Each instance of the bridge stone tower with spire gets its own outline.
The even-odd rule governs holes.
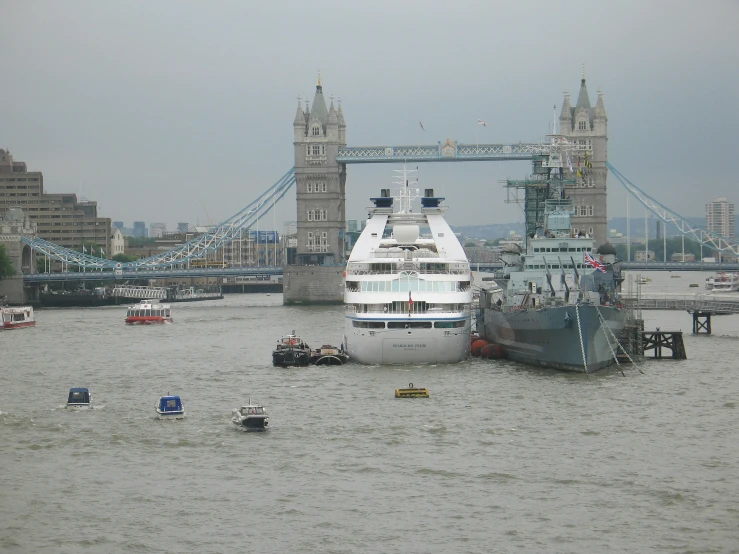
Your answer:
[[[578,184],[568,187],[568,194],[573,200],[576,212],[572,220],[573,230],[583,231],[594,236],[597,246],[607,242],[607,201],[606,186],[607,170],[605,165],[607,158],[607,119],[603,102],[603,94],[599,89],[595,109],[591,106],[586,84],[584,65],[580,89],[575,107],[571,106],[569,93],[565,92],[560,118],[560,133],[572,142],[588,147],[588,161],[592,167],[586,167],[585,155],[571,154],[572,167],[577,172],[579,162],[581,176],[574,176]]]
[[[324,96],[319,73],[315,94],[310,107],[306,98],[304,109],[299,98],[294,121],[294,161],[297,202],[297,248],[295,265],[286,266],[283,279],[284,303],[341,303],[343,299],[343,272],[345,265],[345,201],[346,165],[336,162],[339,147],[346,146],[346,128],[340,100],[336,108],[332,97],[328,109]]]

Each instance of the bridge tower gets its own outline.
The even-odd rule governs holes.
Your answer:
[[[4,246],[6,253],[10,258],[12,264],[15,269],[15,273],[12,277],[0,280],[0,303],[6,303],[12,305],[22,305],[28,303],[37,303],[39,299],[39,292],[37,288],[24,288],[23,274],[36,273],[36,256],[34,251],[27,245],[21,242],[22,236],[33,240],[36,236],[36,224],[19,208],[9,208],[0,219],[0,243]]]
[[[574,201],[575,213],[572,222],[572,228],[591,234],[595,239],[597,246],[608,242],[607,229],[607,202],[606,185],[607,171],[606,167],[607,155],[607,120],[603,100],[603,94],[599,89],[595,108],[591,107],[585,79],[585,70],[583,66],[580,90],[575,107],[571,106],[569,93],[565,92],[560,118],[560,134],[576,144],[587,146],[588,158],[582,155],[575,154],[571,161],[575,174],[571,177],[576,179],[576,184],[568,187],[568,194]],[[578,168],[581,175],[577,175]]]
[[[299,98],[294,123],[294,161],[297,202],[297,251],[294,265],[285,266],[283,279],[284,303],[341,303],[343,299],[343,272],[345,265],[345,201],[346,165],[336,162],[339,147],[346,146],[346,128],[340,100],[336,108],[332,97],[328,109],[324,96],[319,73],[315,94],[310,107],[306,98],[304,109]]]

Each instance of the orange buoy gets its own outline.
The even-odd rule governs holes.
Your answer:
[[[471,348],[471,356],[481,356],[481,351],[485,346],[489,344],[486,340],[479,339],[472,343]]]
[[[495,343],[489,343],[482,348],[480,352],[480,356],[484,358],[491,359],[498,359],[502,357],[502,349],[500,345]]]

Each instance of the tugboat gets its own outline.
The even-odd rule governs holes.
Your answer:
[[[294,366],[308,366],[311,356],[311,349],[293,330],[292,333],[281,338],[278,342],[272,354],[273,365],[285,367]]]
[[[248,404],[233,410],[232,423],[249,431],[266,431],[269,423],[269,419],[265,408],[259,404],[252,404],[250,400]]]
[[[0,307],[0,330],[9,330],[35,326],[35,321],[33,307],[29,306],[23,307]]]
[[[339,348],[329,345],[323,345],[319,348],[311,351],[310,362],[311,365],[343,365],[348,361],[349,357],[344,350],[343,345]]]
[[[183,419],[185,416],[185,411],[180,397],[175,395],[168,395],[160,398],[156,409],[157,417],[160,419]]]
[[[92,395],[87,388],[71,388],[69,391],[68,400],[66,406],[68,408],[83,409],[92,407]]]

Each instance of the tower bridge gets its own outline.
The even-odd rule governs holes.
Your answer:
[[[466,144],[448,139],[433,145],[347,147],[345,122],[341,101],[335,106],[332,96],[327,106],[319,76],[312,104],[299,98],[293,125],[294,166],[255,200],[233,216],[190,241],[164,252],[128,264],[101,258],[41,240],[27,224],[16,225],[13,232],[0,237],[11,249],[18,273],[13,283],[26,283],[19,299],[16,285],[10,302],[23,303],[34,293],[36,284],[61,278],[56,274],[35,274],[35,257],[41,255],[81,271],[68,277],[82,279],[111,277],[117,279],[139,278],[143,276],[165,278],[192,274],[215,275],[214,270],[191,270],[189,262],[218,251],[240,237],[273,209],[294,185],[297,203],[297,251],[294,265],[269,269],[270,273],[283,272],[284,303],[340,303],[343,299],[343,273],[345,257],[346,191],[346,168],[347,164],[378,163],[493,161],[527,160],[533,163],[534,182],[545,182],[554,168],[575,178],[567,190],[577,210],[573,220],[573,231],[583,230],[594,236],[598,243],[606,242],[606,178],[609,170],[628,192],[659,218],[690,237],[719,251],[739,254],[737,243],[693,224],[637,187],[607,161],[607,121],[602,94],[599,90],[596,106],[591,108],[584,71],[576,104],[572,108],[569,93],[565,94],[559,118],[560,135],[536,143]],[[218,274],[248,274],[251,269],[264,274],[264,268],[224,268]],[[0,298],[4,293],[5,282],[0,281]]]

